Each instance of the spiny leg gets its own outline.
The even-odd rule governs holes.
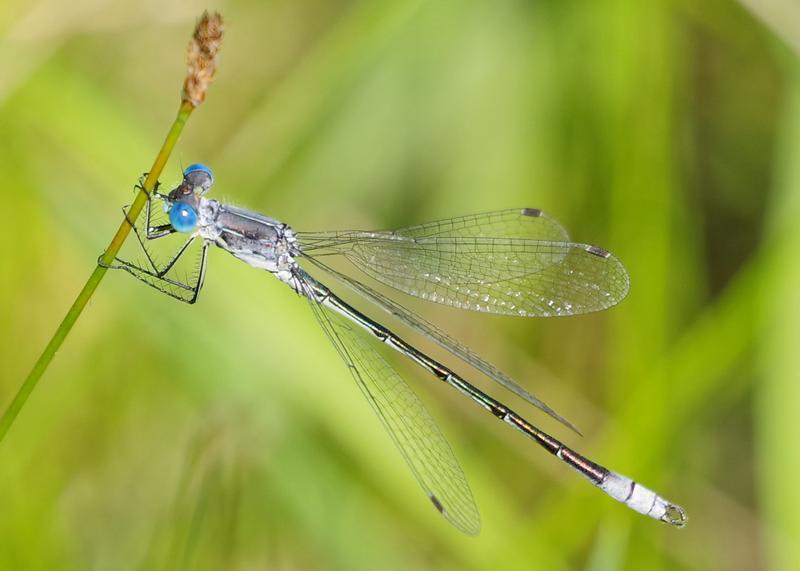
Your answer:
[[[166,266],[162,268],[153,258],[149,249],[146,244],[145,240],[150,241],[172,235],[175,231],[170,224],[160,224],[154,227],[152,224],[152,213],[151,209],[152,201],[152,195],[148,195],[147,201],[145,205],[144,221],[145,225],[144,230],[144,238],[134,219],[129,216],[130,205],[126,205],[122,209],[126,221],[133,231],[142,250],[146,257],[152,271],[161,276],[165,275],[174,264],[177,259],[185,250],[191,242],[194,237],[191,237],[178,249],[176,254],[172,256]],[[131,265],[136,265],[117,256],[116,260],[122,264]],[[112,265],[107,267],[115,267]]]
[[[149,194],[143,215],[144,221],[144,228],[137,227],[136,221],[128,216],[129,207],[124,207],[123,212],[127,222],[135,234],[141,250],[145,254],[146,264],[136,263],[117,256],[111,264],[105,265],[100,257],[98,264],[111,269],[123,269],[138,279],[166,294],[187,303],[194,303],[202,286],[207,258],[207,244],[203,242],[199,254],[199,263],[195,265],[196,271],[190,280],[188,272],[184,278],[169,275],[181,258],[185,256],[191,245],[199,238],[196,233],[189,236],[180,247],[168,256],[166,263],[160,264],[154,257],[146,243],[175,234],[175,230],[171,224],[153,224],[152,203],[154,197],[162,198],[155,188],[153,192]],[[142,190],[141,179],[136,189]]]
[[[208,242],[203,242],[199,254],[200,258],[197,270],[192,280],[170,277],[166,275],[189,246],[197,238],[191,237],[176,255],[163,273],[159,273],[130,262],[117,258],[117,263],[105,266],[112,269],[123,269],[141,281],[169,296],[189,304],[195,303],[203,284],[207,261]]]
[[[153,227],[152,218],[152,202],[154,194],[157,198],[163,199],[162,195],[158,192],[158,182],[155,189],[148,196],[145,208],[144,223],[145,221],[144,237],[147,241],[151,241],[171,235],[176,232],[170,223],[163,223]],[[158,264],[153,258],[139,228],[137,228],[135,220],[131,220],[128,214],[128,207],[122,207],[126,220],[133,230],[142,249],[153,271],[161,276],[165,275],[174,264],[177,259],[185,250],[191,242],[192,238],[190,237],[185,244],[181,247],[164,268],[160,268]],[[140,183],[135,187],[144,191],[140,178]]]

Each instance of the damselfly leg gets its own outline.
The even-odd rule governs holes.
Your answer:
[[[175,233],[164,208],[164,196],[159,193],[156,188],[149,196],[143,211],[135,221],[129,217],[129,207],[123,207],[123,213],[135,236],[138,247],[130,248],[116,257],[113,263],[107,266],[112,269],[123,269],[141,281],[170,296],[190,304],[195,302],[203,283],[207,256],[207,244],[195,233],[188,235]],[[141,181],[135,188],[141,190]]]

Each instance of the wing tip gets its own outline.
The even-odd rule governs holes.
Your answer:
[[[465,518],[452,515],[445,507],[438,497],[429,491],[427,495],[429,499],[438,512],[450,523],[460,531],[470,536],[477,536],[481,528],[479,517],[476,510],[473,516]]]

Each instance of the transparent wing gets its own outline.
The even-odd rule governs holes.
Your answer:
[[[618,303],[628,293],[629,281],[625,268],[616,257],[599,247],[569,242],[566,233],[559,224],[539,211],[532,209],[518,209],[450,219],[393,231],[375,232],[344,232],[320,234],[298,234],[301,250],[313,256],[340,254],[372,278],[405,293],[441,304],[482,312],[531,317],[581,314],[605,309]]]
[[[310,262],[331,275],[342,283],[358,293],[409,327],[429,338],[452,354],[475,368],[508,390],[549,415],[580,435],[580,432],[575,425],[560,415],[547,404],[524,388],[496,367],[418,315],[369,287],[337,271],[316,259],[309,258]]]
[[[565,242],[569,241],[569,234],[558,222],[538,209],[526,208],[522,209],[510,209],[456,217],[408,227],[393,231],[397,234],[413,238],[448,237],[503,237]]]
[[[419,483],[439,512],[452,524],[464,533],[476,535],[480,528],[480,518],[466,478],[448,443],[421,401],[399,375],[367,341],[354,325],[343,317],[314,301],[313,293],[307,292],[315,316],[345,362],[361,390],[376,413]]]
[[[378,239],[386,239],[391,237],[416,239],[438,237],[501,237],[562,242],[569,242],[568,233],[557,221],[537,209],[525,208],[523,209],[510,209],[456,217],[398,229],[373,232],[355,231],[303,232],[297,233],[301,244],[305,251],[313,251],[318,256],[327,253],[343,253],[353,244],[371,237]]]

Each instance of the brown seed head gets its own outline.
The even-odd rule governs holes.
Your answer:
[[[216,57],[222,40],[224,28],[221,16],[217,13],[204,12],[197,24],[191,41],[188,46],[187,61],[187,74],[183,89],[183,100],[189,102],[195,107],[204,101],[207,90],[216,72]]]

